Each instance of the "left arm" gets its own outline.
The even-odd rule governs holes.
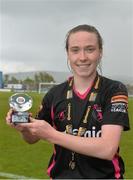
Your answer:
[[[45,121],[32,119],[32,122],[27,124],[25,123],[18,125],[19,127],[28,129],[30,132],[32,134],[36,136],[41,139],[46,140],[51,143],[60,145],[61,146],[68,149],[78,153],[103,159],[112,160],[112,159],[117,151],[119,144],[123,127],[119,125],[103,125],[102,128],[102,133],[101,137],[96,137],[98,138],[92,137],[93,138],[84,137],[80,137],[67,134],[60,132],[54,129],[50,124]]]
[[[84,137],[73,136],[68,134],[66,134],[59,132],[56,131],[49,141],[55,144],[57,144],[73,151],[84,155],[91,156],[103,159],[112,160],[114,156],[117,151],[119,145],[122,129],[123,129],[122,126],[116,125],[104,125],[102,128],[102,136],[97,138],[93,137],[92,138]]]

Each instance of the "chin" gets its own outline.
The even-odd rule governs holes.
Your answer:
[[[90,76],[90,74],[81,73],[77,75],[80,77],[85,78],[91,77]]]
[[[88,78],[96,76],[95,75],[95,73],[93,72],[85,72],[87,73],[83,72],[79,72],[81,73],[77,73],[78,76],[82,78]]]

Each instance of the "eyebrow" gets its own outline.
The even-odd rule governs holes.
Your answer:
[[[74,46],[70,47],[70,49],[80,48],[78,47],[80,46]]]
[[[94,45],[88,45],[83,48],[91,48],[96,46]],[[71,46],[70,49],[79,48],[79,46]]]

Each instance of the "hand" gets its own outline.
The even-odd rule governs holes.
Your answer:
[[[12,116],[15,111],[12,109],[10,109],[7,114],[6,119],[6,123],[10,126],[16,129],[21,132],[23,132],[27,129],[22,128],[18,128],[17,124],[13,123],[12,124],[11,118],[12,120]],[[29,119],[32,115],[32,113],[29,113]]]
[[[10,109],[7,114],[6,118],[6,122],[9,126],[13,126],[13,123],[11,121],[12,115],[14,111],[12,110],[14,109]]]
[[[36,142],[39,141],[39,138],[30,133],[29,128],[27,128],[21,124],[24,124],[22,123],[15,124],[11,122],[12,115],[14,112],[14,110],[12,109],[10,109],[7,114],[6,118],[6,122],[9,126],[14,128],[18,131],[21,132],[22,135],[25,141],[31,144]],[[30,114],[29,112],[29,119],[32,115],[31,112]],[[29,123],[24,123],[27,124]]]
[[[22,131],[27,131],[32,135],[38,137],[40,139],[44,139],[48,141],[50,141],[50,140],[52,137],[54,132],[56,131],[50,124],[43,120],[37,120],[31,117],[30,118],[30,123],[25,123],[17,124],[15,128],[18,130],[24,132]]]

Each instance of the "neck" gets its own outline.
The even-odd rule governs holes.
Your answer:
[[[88,77],[84,78],[86,77],[78,77],[74,76],[74,86],[77,91],[82,94],[82,93],[86,92],[87,89],[92,86],[94,80],[96,76],[96,71],[92,76]]]

